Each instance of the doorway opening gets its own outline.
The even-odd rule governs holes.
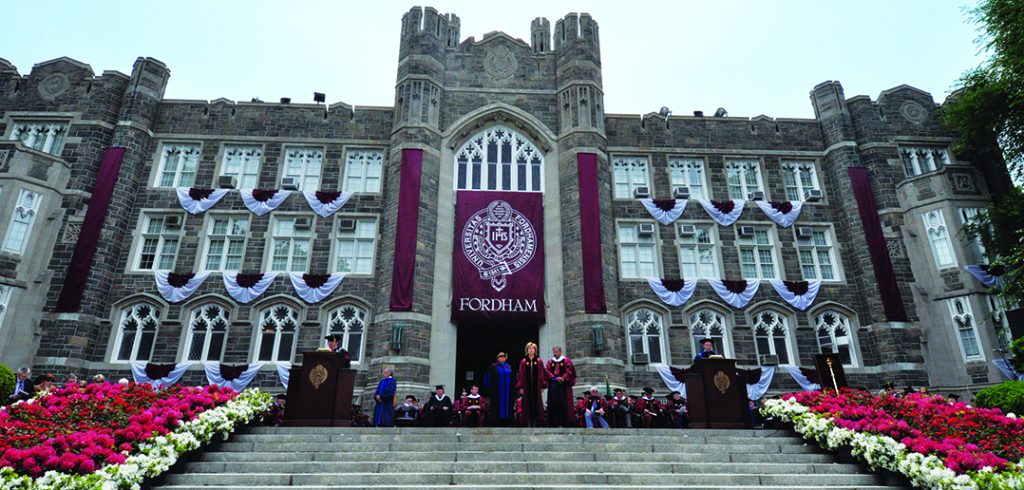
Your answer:
[[[487,369],[493,363],[498,352],[505,352],[509,355],[508,362],[516,369],[520,360],[524,357],[524,349],[527,342],[538,342],[539,325],[533,324],[492,322],[480,323],[461,323],[457,328],[456,363],[456,385],[451,393],[453,399],[457,399],[462,388],[468,389],[472,385],[481,385]]]

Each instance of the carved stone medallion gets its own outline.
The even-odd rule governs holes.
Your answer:
[[[718,371],[713,378],[713,382],[716,388],[724,395],[730,386],[731,384],[729,377],[722,371]]]
[[[70,83],[66,76],[62,74],[52,74],[44,79],[38,86],[38,90],[41,96],[45,99],[50,100],[59,96],[65,92],[70,87]]]
[[[328,373],[326,369],[321,363],[316,366],[310,372],[309,378],[311,383],[315,389],[319,389],[320,386],[326,381],[328,377]]]
[[[494,80],[504,80],[510,78],[515,73],[517,66],[517,59],[514,53],[505,45],[499,44],[489,51],[485,57],[484,62],[484,69]]]
[[[927,118],[927,113],[924,107],[918,103],[913,101],[905,101],[900,108],[900,114],[907,120],[913,123],[923,123]]]

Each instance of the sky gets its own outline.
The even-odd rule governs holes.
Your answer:
[[[980,64],[985,56],[976,43],[977,32],[964,9],[974,7],[974,0],[815,0],[761,0],[582,2],[521,0],[504,2],[445,0],[427,5],[460,16],[462,39],[498,30],[529,42],[531,19],[546,16],[552,23],[570,12],[589,12],[600,25],[605,101],[607,113],[641,114],[666,106],[679,115],[725,107],[731,116],[814,117],[808,94],[815,84],[839,79],[847,97],[866,94],[874,99],[883,90],[906,83],[930,93],[941,103],[964,71]],[[166,98],[212,100],[222,97],[242,102],[257,97],[267,102],[290,96],[294,102],[312,102],[313,91],[326,93],[328,102],[383,106],[393,105],[401,15],[419,3],[406,1],[346,2],[339,1],[179,0],[174,2],[49,0],[43,13],[28,3],[0,0],[0,11],[31,14],[33,21],[5,22],[0,34],[0,54],[26,75],[36,63],[66,55],[90,65],[97,74],[110,69],[130,74],[133,61],[143,55],[161,60],[172,70]]]

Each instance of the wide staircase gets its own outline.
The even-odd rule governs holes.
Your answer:
[[[641,430],[409,428],[403,429],[345,428],[283,428],[257,427],[233,435],[230,439],[185,465],[183,472],[169,474],[156,488],[168,489],[205,488],[213,489],[348,488],[470,488],[755,488],[888,489],[877,475],[865,473],[858,465],[837,463],[834,457],[788,433],[764,430]]]

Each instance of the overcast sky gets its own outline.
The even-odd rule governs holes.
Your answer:
[[[498,30],[528,41],[531,19],[542,15],[553,23],[570,11],[589,11],[600,26],[606,112],[642,114],[668,105],[676,115],[725,107],[732,116],[814,117],[807,93],[823,80],[841,80],[847,96],[868,95],[875,99],[880,91],[905,83],[929,92],[941,103],[960,74],[981,62],[974,25],[967,23],[964,6],[974,6],[973,0],[743,1],[682,2],[598,1],[574,2],[522,0],[512,2],[436,1],[431,6],[460,16],[462,39]],[[130,73],[133,61],[140,56],[156,57],[172,69],[167,98],[190,99],[274,100],[287,96],[298,102],[311,102],[312,91],[326,92],[328,102],[388,106],[392,105],[401,15],[416,3],[405,1],[350,2],[276,1],[210,1],[178,0],[174,2],[49,0],[42,9],[11,0],[0,0],[9,15],[21,10],[33,20],[6,22],[0,33],[0,54],[26,75],[35,63],[65,55],[89,64],[97,74],[107,69]]]

